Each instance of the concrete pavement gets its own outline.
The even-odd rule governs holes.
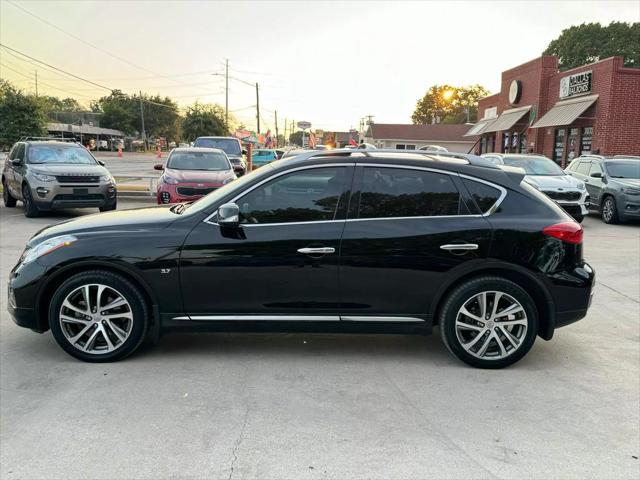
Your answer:
[[[90,212],[79,210],[28,220],[19,208],[0,208],[0,479],[45,478],[155,479],[282,478],[300,479],[349,478],[400,479],[437,478],[639,478],[640,469],[640,225],[607,226],[595,217],[585,219],[585,256],[597,270],[598,288],[588,318],[558,331],[551,343],[538,339],[528,356],[510,369],[498,371],[472,370],[449,355],[436,336],[281,334],[186,334],[165,336],[156,348],[144,350],[124,362],[100,365],[77,362],[58,347],[50,333],[41,335],[16,327],[6,313],[6,280],[27,239],[41,227]],[[122,201],[121,208],[141,205]]]

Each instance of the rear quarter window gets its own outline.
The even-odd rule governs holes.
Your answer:
[[[478,181],[465,178],[462,178],[463,182],[481,213],[488,213],[501,197],[502,193],[499,189]]]

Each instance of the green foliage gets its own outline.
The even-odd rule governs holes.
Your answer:
[[[599,23],[585,23],[563,30],[559,37],[551,41],[543,54],[557,56],[559,60],[559,68],[563,71],[612,56],[623,56],[625,66],[640,68],[640,23],[611,22],[608,26],[603,26]]]
[[[81,112],[85,110],[79,103],[78,101],[73,98],[67,98],[61,99],[51,96],[42,95],[37,97],[38,102],[42,105],[45,114],[49,114],[53,112]]]
[[[303,135],[303,131],[299,130],[292,133],[289,137],[289,143],[295,145],[302,146],[303,144],[302,139]]]
[[[197,102],[188,108],[184,119],[182,122],[182,134],[184,139],[190,142],[195,140],[198,136],[209,136],[228,135],[229,131],[225,123],[225,115],[224,108],[215,104],[202,104]]]
[[[435,85],[430,87],[422,98],[418,100],[416,107],[412,116],[412,120],[414,124],[428,124],[435,123],[438,118],[441,123],[454,124],[460,124],[469,121],[474,123],[477,119],[477,105],[479,99],[489,95],[489,91],[480,85],[473,85],[465,87],[457,87],[445,84],[446,85]]]
[[[0,148],[7,149],[21,137],[26,136],[40,136],[46,134],[46,119],[42,105],[38,101],[34,96],[29,95],[25,95],[19,90],[15,88],[7,81],[0,79]]]

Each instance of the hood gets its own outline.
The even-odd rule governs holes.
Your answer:
[[[640,188],[640,179],[622,178],[614,178],[608,177],[610,180],[619,184],[624,187]]]
[[[220,185],[222,184],[224,180],[235,176],[232,170],[210,171],[182,170],[170,169],[166,169],[165,173],[169,176],[177,180],[181,183],[206,183]]]
[[[35,172],[41,172],[47,174],[61,176],[65,175],[78,176],[108,175],[109,173],[105,167],[95,164],[88,164],[84,165],[80,164],[65,164],[61,163],[55,164],[39,164],[29,164],[30,169]]]
[[[171,205],[161,205],[152,207],[146,207],[87,215],[65,222],[44,228],[35,234],[28,243],[29,248],[49,238],[61,235],[72,234],[86,234],[98,231],[105,232],[120,232],[143,231],[151,229],[162,229],[180,217],[170,211]]]
[[[584,182],[569,175],[545,176],[547,175],[525,175],[524,181],[539,189],[565,189],[569,190],[582,189],[584,188]]]

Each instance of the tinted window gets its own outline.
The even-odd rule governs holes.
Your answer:
[[[240,144],[238,140],[231,138],[210,138],[202,137],[196,139],[195,144],[196,147],[215,148],[222,150],[229,155],[240,155],[241,151]]]
[[[187,170],[216,171],[231,169],[230,164],[227,158],[224,154],[216,152],[173,152],[168,159],[167,167],[172,169]]]
[[[590,166],[591,162],[589,161],[581,161],[578,165],[575,170],[577,173],[587,176],[590,168]]]
[[[458,191],[449,175],[417,170],[377,167],[365,167],[360,193],[359,218],[373,218],[427,216],[460,215],[460,196]]]
[[[334,220],[340,197],[347,181],[347,169],[343,167],[324,167],[304,170],[281,176],[257,188],[240,198],[237,202],[241,210],[241,222],[253,224],[286,223],[293,222]]]
[[[87,150],[83,147],[67,145],[31,145],[29,149],[29,163],[34,164],[90,164],[95,165],[96,161]]]
[[[25,155],[25,144],[18,144],[14,149],[12,153],[11,159],[17,159],[24,160]]]
[[[463,178],[463,182],[473,198],[481,213],[485,213],[489,211],[493,205],[497,202],[501,194],[500,190],[483,183]]]
[[[610,176],[614,178],[631,178],[635,179],[640,178],[640,161],[617,161],[613,162],[607,162],[606,165],[607,170]]]

